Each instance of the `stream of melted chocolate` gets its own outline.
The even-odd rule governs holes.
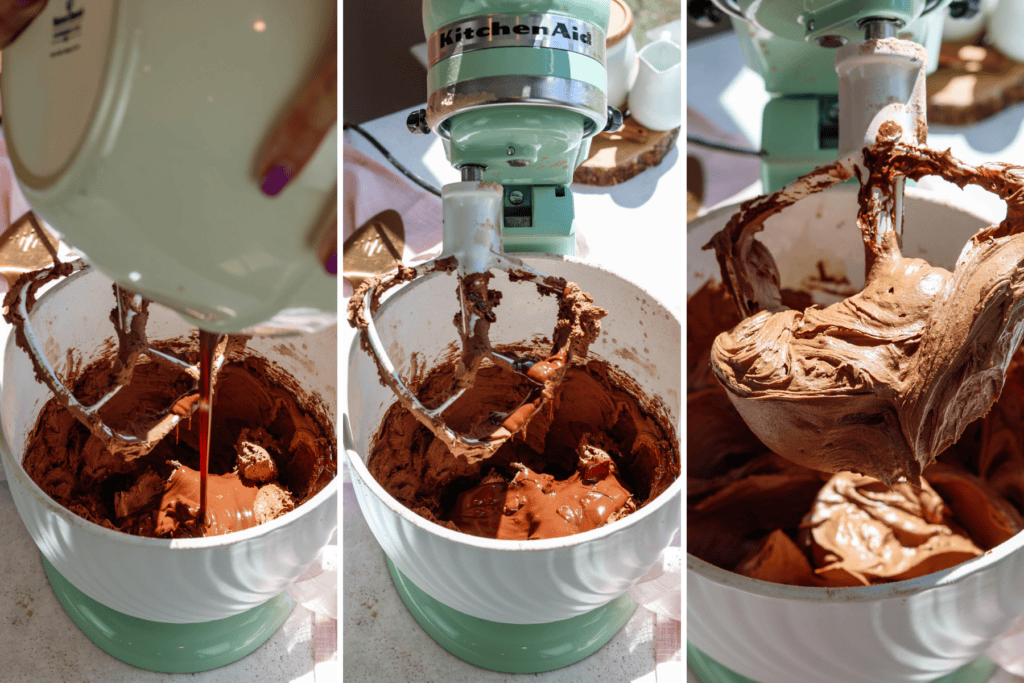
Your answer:
[[[212,423],[213,383],[213,371],[214,355],[221,335],[203,330],[199,330],[200,350],[200,395],[198,407],[199,418],[200,476],[200,494],[199,509],[197,515],[200,529],[205,532],[207,525],[207,501],[210,443],[210,435]]]

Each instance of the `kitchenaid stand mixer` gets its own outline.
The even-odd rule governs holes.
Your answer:
[[[575,249],[572,194],[568,187],[576,167],[586,159],[592,135],[621,128],[622,114],[606,104],[605,35],[609,18],[609,3],[602,0],[562,0],[534,4],[513,0],[494,0],[485,4],[486,14],[468,13],[447,3],[428,0],[423,5],[424,29],[429,41],[428,107],[411,113],[406,124],[414,134],[436,133],[442,138],[448,161],[461,171],[462,181],[443,186],[443,252],[439,258],[365,282],[353,296],[349,306],[350,321],[361,330],[362,345],[375,361],[382,378],[414,415],[449,446],[487,454],[523,428],[559,383],[580,339],[555,336],[551,359],[518,358],[494,352],[487,335],[499,299],[492,296],[488,287],[492,270],[505,270],[516,281],[532,281],[574,313],[562,321],[580,327],[580,314],[569,300],[565,282],[545,275],[503,252],[527,252],[572,255]],[[435,410],[424,407],[404,383],[379,342],[372,320],[386,291],[395,286],[435,272],[457,272],[461,313],[457,321],[463,349],[452,393]],[[439,416],[470,386],[484,357],[526,376],[545,389],[502,419],[502,427],[485,436],[454,435]]]
[[[426,1],[423,14],[429,54],[428,108],[411,113],[407,124],[412,133],[435,133],[442,139],[448,160],[461,171],[463,181],[443,186],[443,254],[437,259],[366,281],[349,301],[349,320],[359,327],[362,348],[354,347],[350,361],[350,408],[361,412],[354,439],[346,429],[346,445],[364,515],[374,520],[379,498],[368,497],[380,487],[363,476],[358,453],[366,455],[367,431],[377,429],[364,410],[377,402],[378,387],[351,387],[365,382],[365,351],[371,354],[378,379],[452,451],[483,459],[526,423],[509,426],[508,418],[522,410],[535,411],[528,403],[500,418],[487,439],[451,432],[441,414],[472,380],[473,370],[486,350],[492,362],[524,374],[546,364],[554,377],[550,395],[575,352],[573,339],[563,348],[556,330],[551,355],[544,359],[493,356],[487,329],[496,317],[508,344],[530,340],[513,337],[523,305],[519,291],[538,290],[559,300],[559,327],[565,322],[592,324],[575,309],[565,279],[542,273],[547,262],[565,269],[553,259],[519,259],[504,252],[539,252],[571,257],[574,251],[572,194],[568,187],[575,168],[586,159],[591,136],[621,126],[621,113],[606,106],[604,50],[610,3],[601,0],[489,1],[466,6],[435,0]],[[620,590],[590,603],[589,612],[567,609],[558,616],[491,618],[440,595],[403,553],[390,545],[401,542],[405,532],[382,531],[372,520],[370,525],[386,553],[392,578],[401,598],[421,626],[446,650],[478,666],[506,672],[538,672],[568,665],[596,651],[620,629],[636,605]],[[461,349],[461,376],[438,409],[426,410],[402,380],[398,366],[408,369],[408,354],[431,367],[436,340],[431,332],[420,332],[429,351],[404,349],[392,312],[427,292],[437,297],[439,279],[451,281],[459,305],[456,321]],[[541,556],[551,544],[535,541],[515,544],[518,557]],[[556,592],[563,582],[551,576],[544,592]],[[507,271],[508,279],[488,285],[495,270]],[[383,293],[399,283],[406,285],[385,302]],[[460,533],[457,542],[473,545],[480,540]],[[566,263],[576,273],[586,272],[586,265]],[[394,363],[383,351],[404,355]],[[403,319],[403,327],[416,324],[411,316]],[[423,299],[422,308],[439,306]],[[456,272],[458,284],[444,274]],[[380,310],[381,330],[374,322]],[[446,536],[454,533],[434,524]]]
[[[928,51],[927,73],[936,69],[946,8],[957,4],[957,13],[967,19],[977,11],[977,3],[942,0],[871,0],[867,2],[836,1],[807,3],[799,0],[782,0],[766,3],[743,0],[693,0],[687,5],[690,16],[700,22],[724,14],[732,21],[747,65],[761,75],[771,97],[762,114],[762,184],[765,192],[773,191],[800,176],[835,159],[840,145],[840,120],[861,105],[839,111],[838,86],[833,50],[869,39],[896,37],[921,44]],[[879,93],[890,87],[880,80]]]
[[[287,8],[276,2],[225,2],[186,12],[178,3],[145,4],[112,0],[84,0],[77,3],[52,2],[3,54],[4,132],[19,184],[32,208],[117,285],[118,336],[134,328],[137,344],[124,355],[114,385],[126,382],[139,353],[161,361],[144,340],[145,298],[165,305],[206,334],[290,334],[328,330],[336,320],[337,283],[317,263],[316,246],[336,205],[336,132],[329,133],[303,171],[275,199],[263,196],[252,168],[261,144],[308,75],[327,41],[332,39],[333,4],[318,1]],[[227,618],[175,616],[170,624],[139,618],[97,602],[64,579],[47,561],[48,576],[66,610],[97,645],[134,665],[166,671],[197,671],[229,663],[251,652],[281,625],[294,604],[281,594],[257,607],[226,609]],[[30,323],[18,330],[47,386],[109,446],[143,453],[174,425],[171,414],[145,437],[114,433],[95,416],[95,408],[80,407],[50,365]],[[80,260],[36,273],[32,289],[48,278],[87,268]],[[14,317],[28,318],[34,295],[26,289]],[[82,282],[82,274],[74,274],[66,282]]]

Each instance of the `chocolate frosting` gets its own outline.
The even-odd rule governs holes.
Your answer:
[[[758,543],[751,551],[735,568],[736,573],[759,580],[792,585],[815,587],[839,585],[826,578],[817,575],[807,557],[790,537],[780,529],[776,529]]]
[[[711,353],[713,370],[752,431],[777,454],[813,468],[831,472],[850,470],[875,476],[890,486],[902,478],[917,482],[924,467],[958,438],[968,423],[984,415],[999,395],[1010,358],[1024,333],[1024,176],[1019,168],[996,164],[974,167],[959,162],[948,153],[904,146],[880,137],[878,144],[865,150],[865,166],[849,168],[836,161],[774,194],[745,203],[738,214],[712,240],[726,285],[745,320],[717,339]],[[862,292],[826,308],[788,309],[783,305],[776,266],[768,250],[754,238],[766,218],[804,196],[855,174],[861,179],[858,225],[864,237],[867,281]],[[1009,204],[1006,221],[976,233],[966,244],[952,272],[901,255],[897,235],[880,218],[896,216],[891,184],[899,176],[918,178],[934,173],[960,185],[977,184],[1000,195]]]
[[[975,543],[984,550],[992,549],[1024,529],[1024,520],[1010,502],[1001,496],[997,490],[983,478],[975,475],[958,465],[937,461],[925,470],[924,478],[949,506]]]
[[[951,511],[925,480],[919,488],[905,482],[895,484],[891,489],[879,480],[859,474],[845,472],[835,474],[819,493],[812,510],[803,521],[799,539],[810,551],[818,576],[840,585],[852,586],[913,578],[953,566],[983,553],[953,520]]]
[[[923,472],[921,489],[899,482],[891,491],[879,480],[849,472],[829,477],[779,457],[749,432],[721,386],[706,387],[699,368],[691,370],[688,400],[688,551],[704,560],[752,578],[795,585],[824,587],[865,585],[909,578],[949,567],[999,545],[1024,528],[1019,507],[1024,486],[1024,451],[1019,426],[1024,420],[1024,351],[1014,354],[1002,396],[984,419],[969,425],[963,438]],[[723,286],[710,282],[688,301],[688,325],[697,320],[720,329],[730,324],[728,313],[709,317],[705,298]],[[709,345],[713,332],[703,334]]]
[[[549,474],[537,473],[518,463],[512,464],[518,471],[509,483],[494,471],[478,485],[459,494],[454,507],[445,517],[461,531],[474,535],[507,540],[522,540],[560,537],[591,530],[635,511],[637,506],[618,472],[618,467],[608,453],[585,438],[580,444],[580,460],[576,471],[568,479],[560,480]],[[609,441],[606,447],[615,448]]]
[[[487,462],[452,451],[397,402],[388,410],[373,441],[367,469],[393,497],[427,519],[471,534],[506,539],[549,538],[592,529],[622,517],[659,495],[680,473],[680,459],[669,423],[654,401],[649,400],[604,362],[593,360],[584,365],[570,364],[553,397],[520,433],[502,444]],[[525,376],[497,366],[483,365],[472,388],[443,413],[445,421],[458,431],[514,407],[535,387]],[[444,399],[457,364],[454,359],[438,366],[420,382],[416,395],[428,406]]]
[[[503,354],[502,362],[531,381],[535,387],[516,404],[496,412],[502,420],[483,419],[458,427],[416,408],[410,392],[403,392],[398,377],[388,370],[372,349],[369,321],[379,310],[382,297],[387,290],[430,272],[450,272],[456,269],[457,259],[451,256],[414,268],[401,265],[393,272],[368,278],[357,289],[346,308],[349,325],[359,330],[361,348],[374,359],[382,385],[390,387],[409,413],[413,415],[455,454],[478,463],[489,459],[502,444],[523,431],[553,396],[573,358],[586,358],[589,347],[600,335],[600,321],[608,312],[594,304],[593,298],[574,283],[552,276],[541,277],[520,265],[506,270],[511,283],[533,281],[541,295],[558,297],[558,309],[549,352],[541,356],[518,357],[513,354]],[[461,352],[446,395],[453,396],[474,386],[484,361],[498,362],[488,334],[503,294],[488,287],[495,273],[488,271],[460,276],[455,298],[462,304],[453,319],[461,341]]]
[[[27,473],[47,494],[76,514],[105,527],[139,535],[185,537],[220,534],[249,528],[283,514],[322,490],[336,473],[336,448],[324,407],[316,398],[307,396],[292,378],[263,357],[235,349],[218,375],[214,396],[212,441],[206,529],[196,525],[199,495],[198,468],[198,421],[187,418],[147,454],[138,457],[112,452],[54,398],[46,403],[28,440],[23,464]],[[175,410],[189,416],[195,409],[194,394],[176,402],[192,386],[193,378],[168,364],[143,361],[136,365],[130,382],[99,411],[102,419],[116,429],[130,429],[133,423],[150,423],[164,411]],[[80,376],[65,379],[85,403],[92,403],[108,387],[112,360],[104,357],[83,370]],[[185,341],[163,344],[160,350],[194,360],[195,344]],[[252,480],[244,474],[263,457],[273,457],[273,468],[264,463]],[[259,458],[251,457],[254,445],[261,451]]]

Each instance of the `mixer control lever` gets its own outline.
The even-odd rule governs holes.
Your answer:
[[[981,8],[981,0],[953,0],[948,7],[949,16],[954,19],[970,19],[977,15]]]
[[[602,132],[614,133],[621,129],[623,125],[623,115],[619,110],[612,106],[608,106],[608,117],[606,125]]]
[[[429,125],[427,124],[426,109],[418,109],[409,114],[407,118],[407,127],[410,132],[414,134],[421,135],[428,134],[430,131]]]

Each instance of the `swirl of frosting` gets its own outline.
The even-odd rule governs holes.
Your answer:
[[[828,472],[850,470],[873,476],[892,486],[903,477],[916,484],[924,467],[957,439],[968,423],[984,415],[999,396],[1010,359],[1024,332],[1024,187],[1019,169],[996,164],[972,168],[933,150],[881,143],[864,151],[869,176],[862,177],[858,223],[863,235],[866,257],[866,285],[861,292],[827,308],[786,309],[780,301],[778,272],[769,252],[754,237],[768,216],[844,176],[839,162],[803,178],[772,195],[748,202],[707,247],[716,249],[724,280],[745,320],[716,339],[711,354],[713,370],[751,430],[773,451],[804,466]],[[915,178],[934,173],[959,184],[977,183],[1005,198],[1009,209],[1005,222],[976,233],[965,246],[952,272],[901,255],[897,236],[890,228],[896,215],[892,186],[897,175]]]
[[[835,585],[854,586],[913,578],[950,567],[983,553],[953,520],[951,512],[936,492],[923,479],[921,489],[906,483],[898,483],[891,489],[878,480],[853,473],[845,472],[834,475],[819,493],[813,509],[804,519],[799,540],[810,549],[816,576]]]

